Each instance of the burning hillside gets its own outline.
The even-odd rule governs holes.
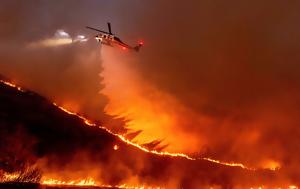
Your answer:
[[[11,83],[2,81],[0,86],[1,116],[1,173],[2,181],[37,182],[43,185],[67,185],[110,186],[117,186],[121,188],[130,188],[130,186],[150,187],[155,188],[159,187],[170,188],[207,188],[212,186],[225,188],[238,187],[242,188],[260,186],[288,186],[281,174],[280,170],[275,171],[265,170],[249,170],[237,165],[227,166],[215,160],[196,159],[183,154],[179,155],[149,151],[119,136],[83,117],[59,107],[33,92],[25,90]]]
[[[56,1],[34,0],[2,0],[0,8],[0,74],[13,80],[1,80],[0,91],[0,178],[6,188],[18,184],[64,187],[98,187],[102,186],[124,188],[136,187],[141,188],[157,187],[175,189],[180,188],[297,188],[300,184],[300,108],[300,52],[300,1],[253,0],[249,1],[215,1],[207,0],[183,2],[178,0],[168,1],[156,1],[66,0]],[[130,51],[126,44],[134,44],[141,39],[147,43],[139,52]],[[123,45],[127,50],[118,49],[113,44]],[[112,23],[113,31],[110,26],[105,30],[107,21]],[[88,30],[85,26],[92,26],[100,29]],[[138,50],[141,44],[133,49]]]

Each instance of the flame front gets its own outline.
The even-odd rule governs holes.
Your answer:
[[[124,142],[132,146],[134,146],[145,152],[163,156],[179,157],[184,158],[190,160],[200,160],[200,159],[209,161],[215,163],[227,166],[236,167],[238,167],[249,170],[257,170],[254,168],[248,167],[245,165],[241,163],[237,163],[233,162],[229,163],[230,162],[223,162],[219,160],[215,160],[211,158],[198,158],[192,157],[186,154],[182,153],[178,153],[162,152],[154,150],[150,150],[144,147],[125,138],[125,136],[118,134],[117,134],[106,128],[101,126],[98,126],[99,128],[106,130],[106,131],[115,136],[116,136]],[[60,106],[55,103],[52,104],[54,105],[63,111],[71,115],[74,115],[81,119],[86,125],[91,126],[97,126],[94,122],[74,112],[72,112]],[[114,149],[119,147],[114,146]],[[274,169],[269,169],[272,170]]]
[[[192,157],[186,154],[182,153],[174,153],[162,151],[150,150],[140,145],[129,140],[123,135],[118,134],[113,132],[105,127],[97,125],[97,124],[81,115],[75,112],[73,112],[55,103],[52,104],[57,107],[66,113],[77,117],[83,121],[83,123],[89,126],[95,127],[96,126],[119,138],[119,139],[127,144],[135,147],[147,153],[150,153],[162,156],[177,157],[184,158],[188,160],[204,160],[219,164],[226,166],[236,167],[240,167],[240,168],[254,171],[256,168],[249,167],[241,163],[229,162],[225,162],[218,160],[217,160],[210,158],[200,158]],[[11,87],[18,89],[18,90],[23,92],[24,90],[20,87],[13,83],[2,80],[0,80],[0,82]],[[272,170],[274,169],[269,169]]]
[[[164,187],[156,186],[148,186],[144,185],[138,186],[133,186],[126,184],[112,185],[106,184],[102,184],[98,182],[93,178],[90,178],[92,177],[82,179],[70,180],[67,181],[53,178],[43,177],[41,181],[40,180],[40,184],[45,185],[56,186],[94,186],[108,188],[130,189],[164,189]],[[14,182],[19,176],[20,178],[20,172],[9,173],[5,172],[0,180],[0,183],[10,182]]]
[[[18,91],[25,92],[25,90],[15,84],[14,83],[2,80],[0,80],[0,83],[2,83],[13,88],[17,89]]]
[[[17,172],[13,173],[9,173],[5,172],[2,176],[2,179],[1,177],[0,182],[9,182],[17,179],[20,175],[21,174]]]
[[[93,178],[88,178],[84,179],[67,181],[63,181],[55,179],[49,178],[45,178],[41,183],[41,184],[46,185],[52,185],[71,186],[95,186],[108,188],[112,188],[129,189],[163,189],[163,187],[151,186],[131,186],[124,184],[118,185],[114,185],[100,184],[96,182]]]
[[[226,166],[235,167],[240,167],[240,168],[252,171],[256,171],[256,168],[247,167],[247,166],[241,163],[228,162],[224,162],[210,158],[200,158],[192,157],[186,154],[180,153],[161,152],[153,150],[150,150],[142,146],[127,139],[124,135],[117,134],[106,128],[102,126],[98,126],[97,124],[81,115],[75,112],[70,111],[66,108],[62,107],[55,103],[52,104],[57,107],[61,110],[66,113],[77,117],[82,120],[85,125],[93,127],[98,127],[117,137],[122,141],[129,145],[133,146],[145,152],[161,156],[176,157],[182,158],[193,161],[198,160],[204,160],[212,162],[218,164]],[[161,189],[164,187],[142,186],[130,186],[125,184],[119,185],[107,185],[99,183],[93,178],[89,178],[74,180],[67,181],[51,178],[42,178],[41,184],[48,185],[63,185],[86,186],[97,186],[111,188],[137,189]],[[19,177],[20,173],[5,173],[2,177],[1,182],[9,182],[14,180]],[[14,88],[23,93],[25,90],[13,83],[4,80],[0,80],[0,82],[6,85]],[[269,163],[271,167],[267,168],[272,171],[277,171],[281,166],[276,162],[270,161]],[[299,189],[296,185],[289,185],[285,187],[275,187],[278,188]],[[264,186],[257,187],[249,187],[250,189],[253,188],[263,189],[264,188],[269,188]],[[118,150],[119,146],[115,144],[113,147],[114,150]]]
[[[43,180],[42,180],[41,184],[48,185],[65,185],[82,186],[96,186],[96,181],[92,178],[83,179],[79,180],[65,181],[58,180],[56,179],[47,178]]]

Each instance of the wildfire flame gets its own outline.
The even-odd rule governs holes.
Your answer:
[[[117,137],[129,145],[134,146],[147,153],[150,153],[162,156],[179,157],[184,158],[190,160],[198,160],[200,159],[227,166],[236,167],[253,171],[257,169],[248,167],[241,163],[232,163],[224,162],[210,158],[194,158],[182,153],[178,153],[160,152],[153,150],[149,150],[143,147],[138,144],[134,143],[127,139],[122,135],[117,134],[104,127],[98,125],[92,121],[82,116],[77,113],[70,111],[60,106],[55,103],[52,104],[68,114],[73,115],[81,119],[86,125],[91,126],[97,126],[102,129]],[[67,181],[63,181],[51,178],[43,178],[40,184],[47,185],[62,185],[85,186],[96,186],[109,188],[132,189],[163,189],[163,187],[141,186],[130,186],[125,184],[112,186],[112,185],[98,184],[93,178],[89,178],[77,180]],[[0,182],[9,182],[19,177],[19,173],[4,173]],[[21,92],[25,92],[25,90],[13,83],[8,81],[0,80],[0,82],[6,85],[14,88]],[[289,189],[298,189],[298,186],[294,185],[290,185],[286,187]],[[276,168],[267,168],[270,170],[275,171],[279,169],[279,165],[276,164]],[[259,186],[257,187],[250,187],[250,189],[256,188],[260,189],[267,188],[264,186]],[[119,146],[114,144],[113,149],[118,151]],[[276,188],[280,189],[283,187],[278,187]],[[212,188],[214,187],[209,187]]]
[[[105,127],[97,125],[97,124],[81,115],[75,112],[73,112],[61,106],[60,106],[54,102],[53,105],[57,107],[63,111],[71,115],[73,115],[77,117],[83,121],[86,125],[95,127],[96,126],[119,138],[121,140],[127,144],[135,147],[145,152],[162,156],[177,157],[184,158],[188,160],[204,160],[219,164],[226,166],[235,167],[239,167],[243,169],[251,170],[252,171],[256,170],[256,168],[249,167],[241,163],[229,162],[225,162],[218,160],[217,160],[210,158],[195,158],[183,153],[173,153],[162,151],[162,152],[154,150],[150,150],[144,147],[125,138],[125,136],[113,132]],[[0,80],[0,82],[11,87],[18,89],[18,90],[23,92],[24,90],[20,87],[13,83],[2,80]],[[271,170],[276,171],[273,169],[268,169]]]
[[[41,184],[48,185],[65,185],[82,186],[96,186],[96,181],[92,178],[90,178],[78,180],[67,181],[63,181],[55,179],[50,178],[48,179],[44,179],[41,183]]]
[[[218,160],[217,160],[210,158],[195,158],[183,153],[172,153],[163,151],[163,152],[158,151],[154,150],[150,150],[144,147],[125,138],[125,136],[118,134],[115,133],[105,127],[101,126],[98,126],[100,128],[117,137],[123,141],[124,142],[130,145],[138,148],[143,151],[147,153],[150,153],[162,156],[179,157],[184,158],[188,160],[204,160],[219,164],[226,166],[235,167],[240,167],[240,168],[249,170],[253,171],[257,170],[256,168],[248,167],[245,165],[241,163],[229,162],[225,162]],[[79,118],[87,125],[90,126],[97,126],[97,125],[90,120],[82,116],[77,113],[70,111],[60,106],[55,103],[52,104],[54,105],[63,111],[71,115],[77,116]],[[119,148],[116,145],[113,147],[115,151]],[[277,169],[274,169],[270,168],[269,170],[275,171]]]
[[[119,148],[119,146],[118,145],[114,145],[113,148],[114,150],[118,150]]]
[[[112,185],[98,184],[97,185],[95,180],[91,178],[86,178],[88,179],[84,179],[76,181],[71,181],[65,182],[67,181],[62,181],[54,179],[47,179],[41,182],[43,183],[40,184],[47,185],[56,185],[73,186],[95,186],[108,188],[112,188],[129,189],[164,189],[161,187],[143,186],[129,186],[125,184],[119,185]]]
[[[206,157],[202,158],[202,159],[215,163],[224,165],[229,166],[236,167],[240,167],[244,169],[252,170],[256,170],[257,169],[253,168],[248,167],[241,163],[237,163],[233,162],[232,163],[226,162],[222,162],[222,161],[209,158],[205,158]],[[272,168],[271,170],[273,170]]]
[[[96,182],[93,178],[89,178],[74,180],[67,181],[63,181],[58,179],[48,178],[43,178],[40,184],[44,185],[71,186],[95,186],[107,188],[111,188],[128,189],[164,189],[164,187],[156,186],[143,186],[145,185],[139,186],[131,186],[126,184],[116,185],[100,184]],[[19,173],[4,173],[0,182],[9,182],[14,180],[19,177]],[[281,187],[274,187],[277,189],[287,188],[288,189],[298,189],[299,187],[295,185],[287,185],[289,186]],[[269,187],[263,186],[255,186],[248,188],[251,189],[262,189],[267,188]],[[212,189],[215,187],[209,187]]]
[[[268,187],[262,186],[258,186],[256,187],[250,187],[250,189],[261,189],[270,188]],[[290,185],[283,188],[292,189],[298,189],[298,187],[294,185]],[[281,187],[275,187],[273,188],[280,189],[284,189]]]
[[[118,134],[115,133],[105,127],[96,125],[93,121],[90,120],[78,114],[79,113],[72,112],[60,106],[55,103],[52,104],[54,105],[63,111],[71,115],[77,116],[79,118],[87,125],[90,126],[97,126],[102,129],[115,136],[122,140],[124,142],[132,146],[134,146],[147,153],[150,153],[162,156],[179,157],[184,158],[188,160],[204,160],[223,165],[228,166],[235,167],[239,167],[243,169],[251,170],[253,171],[257,169],[249,167],[241,163],[237,163],[233,162],[229,163],[230,162],[224,162],[210,158],[198,158],[192,157],[186,154],[180,153],[178,153],[162,152],[154,150],[150,150],[144,147],[139,144],[133,142],[125,138],[125,136]],[[116,147],[117,146],[114,146],[114,150]],[[269,169],[272,170],[274,169]]]
[[[0,180],[2,182],[8,182],[16,179],[21,175],[18,173],[9,173],[5,172],[2,176],[2,178]]]
[[[13,88],[17,89],[19,91],[24,92],[26,91],[22,89],[22,88],[11,82],[6,81],[2,80],[0,80],[0,82],[4,84]]]
[[[90,177],[89,178],[81,179],[66,181],[61,180],[57,179],[44,177],[41,181],[40,184],[44,185],[48,185],[67,186],[94,186],[108,188],[130,189],[164,189],[164,187],[156,186],[143,186],[145,185],[139,186],[131,186],[126,184],[116,185],[100,184],[94,179]],[[20,173],[18,172],[10,173],[4,172],[1,179],[0,178],[0,183],[11,182],[15,181],[16,179],[20,177]]]
[[[53,185],[72,186],[95,186],[108,188],[112,188],[129,189],[163,189],[163,187],[144,186],[130,186],[125,184],[119,185],[113,185],[101,184],[97,184],[95,180],[92,178],[83,179],[79,180],[63,181],[55,179],[49,178],[45,178],[41,183],[41,184],[46,185]]]

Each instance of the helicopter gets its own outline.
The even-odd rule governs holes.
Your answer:
[[[114,35],[111,30],[111,25],[108,21],[107,26],[108,24],[108,32],[95,28],[87,26],[86,27],[86,28],[99,32],[101,32],[95,36],[95,38],[99,43],[110,46],[120,46],[123,50],[130,49],[128,50],[133,50],[137,52],[138,52],[143,45],[143,42],[141,41],[135,46],[131,46],[121,41],[121,39]]]

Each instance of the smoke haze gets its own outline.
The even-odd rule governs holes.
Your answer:
[[[98,120],[120,132],[124,132],[123,119],[114,120],[110,117],[114,115],[128,119],[127,128],[135,131],[143,130],[135,139],[142,144],[161,139],[160,147],[164,147],[168,151],[177,151],[191,153],[199,156],[244,163],[252,167],[272,168],[281,167],[289,178],[299,178],[299,167],[300,131],[299,127],[300,83],[299,51],[300,47],[300,3],[296,1],[230,1],[161,1],[157,2],[149,1],[60,1],[56,1],[2,1],[0,11],[0,52],[1,58],[0,73],[20,84],[31,89],[68,108]],[[82,34],[91,37],[95,34],[83,28],[88,25],[105,29],[107,20],[111,22],[113,32],[119,34],[124,41],[132,44],[141,39],[145,40],[145,45],[138,54],[102,47],[91,40],[87,42],[47,48],[27,49],[28,44],[53,37],[57,29],[62,29],[72,36]]]

